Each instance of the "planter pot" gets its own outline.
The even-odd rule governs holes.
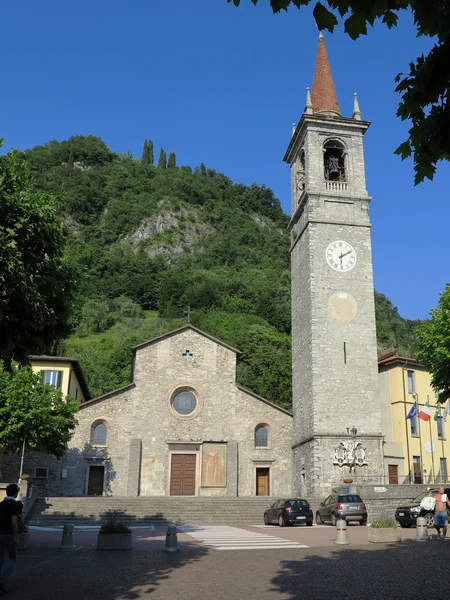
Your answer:
[[[28,532],[24,533],[20,533],[19,536],[19,542],[18,549],[20,550],[24,550],[28,548],[29,546],[29,542],[30,534],[31,533]]]
[[[368,541],[375,543],[384,543],[401,542],[401,533],[399,527],[391,528],[376,528],[368,527]]]
[[[347,479],[343,479],[343,481],[345,484],[349,484],[353,483],[353,479],[349,478],[345,478]]]
[[[97,550],[132,550],[132,533],[126,533],[101,534],[99,532],[97,540]]]

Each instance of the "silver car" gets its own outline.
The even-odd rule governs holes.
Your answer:
[[[315,519],[317,524],[322,524],[325,522],[331,522],[332,525],[336,525],[337,520],[342,519],[348,522],[357,521],[362,525],[367,525],[367,510],[365,505],[359,495],[353,494],[340,495],[333,492],[325,501],[321,503],[316,513]]]

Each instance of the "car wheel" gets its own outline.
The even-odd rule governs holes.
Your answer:
[[[400,524],[400,527],[403,528],[410,528],[411,526],[411,524]]]
[[[337,518],[336,520],[336,515],[333,513],[331,516],[331,524],[334,526],[336,526]]]
[[[360,521],[360,525],[362,526],[366,526],[367,525],[367,521]]]
[[[316,512],[316,518],[315,516],[316,524],[318,524],[319,525],[324,523],[324,522],[321,518],[319,512]]]
[[[269,525],[269,522],[267,514],[265,512],[264,517],[264,523],[265,525]]]
[[[312,523],[314,522],[310,521],[306,523],[307,526],[311,526],[314,524]]]
[[[428,528],[432,528],[434,525],[434,514],[432,513],[427,513],[424,517],[426,521],[426,524]]]
[[[284,519],[282,515],[280,515],[278,519],[278,523],[280,527],[285,527],[286,524],[285,523]]]

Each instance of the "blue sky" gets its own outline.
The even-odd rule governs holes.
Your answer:
[[[111,149],[140,155],[144,138],[152,139],[154,144],[176,152],[178,164],[204,164],[228,175],[234,182],[259,183],[271,187],[289,213],[289,168],[281,161],[290,138],[292,122],[298,122],[305,103],[305,90],[312,82],[318,34],[310,8],[273,15],[266,0],[255,7],[247,0],[238,9],[224,0],[107,0],[80,0],[69,5],[55,0],[9,2],[2,8],[4,61],[0,135],[5,138],[5,148],[28,148],[55,139],[62,140],[74,135],[94,134],[102,137]],[[341,31],[324,35],[341,109],[344,115],[351,116],[353,92],[358,91],[363,118],[373,122],[365,139],[367,189],[373,197],[371,208],[375,288],[389,297],[405,318],[425,318],[449,279],[448,272],[449,164],[441,164],[436,180],[414,188],[412,163],[395,157],[392,152],[406,137],[408,126],[395,117],[399,97],[394,92],[394,76],[408,69],[409,61],[430,47],[429,40],[416,38],[411,16],[404,12],[398,28],[390,31],[380,24],[355,43]]]

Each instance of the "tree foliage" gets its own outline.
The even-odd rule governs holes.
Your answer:
[[[63,256],[65,237],[63,224],[58,214],[59,204],[58,198],[43,191],[34,190],[29,177],[26,163],[19,159],[19,153],[12,151],[0,158],[0,358],[9,369],[13,360],[23,363],[27,362],[28,354],[48,351],[54,342],[68,334],[74,282],[74,272]]]
[[[438,307],[431,311],[431,320],[425,321],[418,326],[417,333],[419,344],[417,355],[418,360],[422,363],[431,374],[433,387],[439,391],[439,402],[446,402],[450,397],[450,284],[448,284],[439,299]]]
[[[160,153],[158,161],[158,168],[161,169],[165,169],[167,165],[166,163],[167,163],[166,153],[162,147],[160,150]]]
[[[433,179],[439,160],[450,160],[450,99],[449,95],[450,67],[450,3],[442,0],[327,0],[328,9],[322,2],[315,0],[269,0],[274,13],[285,10],[292,6],[300,7],[314,4],[313,12],[318,28],[332,32],[341,18],[344,22],[344,30],[353,40],[367,33],[368,25],[372,26],[378,18],[390,28],[397,25],[399,13],[404,10],[412,11],[418,36],[427,36],[436,43],[428,54],[417,57],[409,66],[409,74],[400,73],[396,79],[397,85],[396,90],[401,96],[397,114],[402,120],[410,120],[412,125],[409,131],[409,138],[397,148],[396,153],[403,159],[413,155],[416,185],[426,178]],[[226,0],[238,6],[242,0]],[[251,0],[256,5],[259,0]]]
[[[150,140],[145,140],[144,143],[142,155],[141,160],[143,164],[152,165],[153,165],[154,161],[154,155],[153,142]]]
[[[61,391],[52,386],[41,383],[39,375],[33,373],[29,367],[14,368],[8,372],[0,362],[0,448],[5,452],[20,453],[25,439],[27,449],[45,452],[52,454],[59,458],[63,456],[67,448],[67,444],[71,437],[77,423],[75,416],[78,408],[77,402],[70,397],[64,398]]]
[[[167,168],[174,168],[177,166],[176,163],[176,157],[175,152],[171,151],[169,154],[167,165]]]
[[[417,340],[415,332],[418,321],[404,319],[399,315],[398,310],[386,296],[379,293],[375,293],[375,304],[377,335],[378,344],[380,351],[396,351],[405,356],[412,356],[417,346]]]

